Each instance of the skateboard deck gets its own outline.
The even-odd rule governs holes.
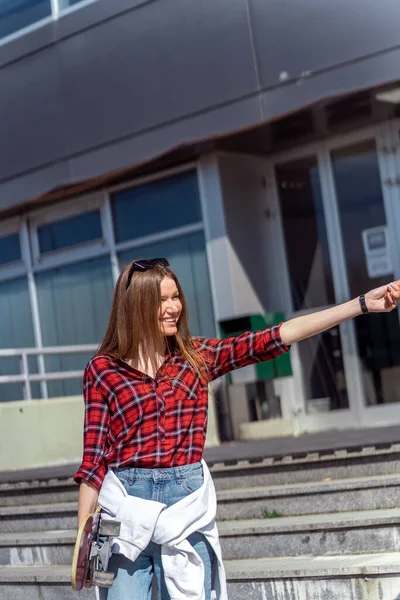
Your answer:
[[[104,587],[111,587],[114,579],[114,574],[108,570],[108,564],[111,553],[111,539],[119,535],[120,527],[120,523],[102,518],[99,506],[94,513],[86,515],[79,528],[75,545],[72,565],[71,580],[71,585],[74,590],[79,591],[84,587],[88,588],[94,585]]]

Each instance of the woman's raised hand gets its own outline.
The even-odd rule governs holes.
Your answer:
[[[370,312],[390,312],[396,308],[400,299],[400,280],[396,281],[374,289],[365,294],[365,299],[367,307]]]

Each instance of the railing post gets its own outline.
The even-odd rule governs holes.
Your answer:
[[[58,19],[60,11],[59,0],[51,0],[52,15],[53,19]]]
[[[11,357],[18,358],[20,362],[20,374],[0,375],[0,385],[15,384],[22,384],[24,392],[23,395],[25,400],[32,400],[32,384],[38,382],[43,390],[44,386],[47,393],[47,381],[58,381],[74,379],[82,380],[83,371],[82,367],[78,370],[74,370],[45,373],[42,369],[40,363],[44,363],[44,357],[47,355],[77,353],[95,352],[98,346],[95,344],[87,344],[85,345],[24,348],[0,349],[0,357]],[[39,366],[39,373],[29,373],[29,356],[38,356]]]
[[[29,375],[29,369],[28,358],[26,352],[22,351],[21,354],[21,358],[22,374],[24,377],[24,393],[25,399],[30,400],[32,400],[32,395],[30,382]]]
[[[35,342],[35,346],[38,348],[43,348],[39,309],[38,296],[35,282],[31,257],[29,250],[30,242],[27,223],[24,219],[21,226],[21,237],[23,254],[26,266],[27,266],[27,276],[31,308],[33,329]],[[40,382],[41,396],[44,400],[48,398],[48,390],[46,380]],[[37,361],[38,361],[39,374],[45,374],[45,363],[43,355],[38,355]]]

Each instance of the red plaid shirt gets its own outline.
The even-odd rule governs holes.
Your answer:
[[[84,378],[84,392],[85,408],[83,461],[75,477],[77,484],[83,479],[93,485],[99,490],[108,467],[116,468],[132,466],[146,468],[163,468],[190,464],[201,460],[206,437],[207,423],[208,391],[207,386],[188,362],[178,355],[167,356],[155,379],[142,374],[122,361],[101,354],[92,358],[85,369]],[[282,344],[279,325],[263,331],[244,333],[237,337],[222,340],[195,338],[195,344],[207,362],[210,376],[212,380],[241,367],[275,358],[289,349]]]

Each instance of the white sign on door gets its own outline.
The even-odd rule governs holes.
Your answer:
[[[392,274],[393,273],[393,269],[390,255],[388,235],[386,226],[380,226],[363,230],[362,235],[363,239],[363,243],[366,260],[368,275],[371,279]]]

